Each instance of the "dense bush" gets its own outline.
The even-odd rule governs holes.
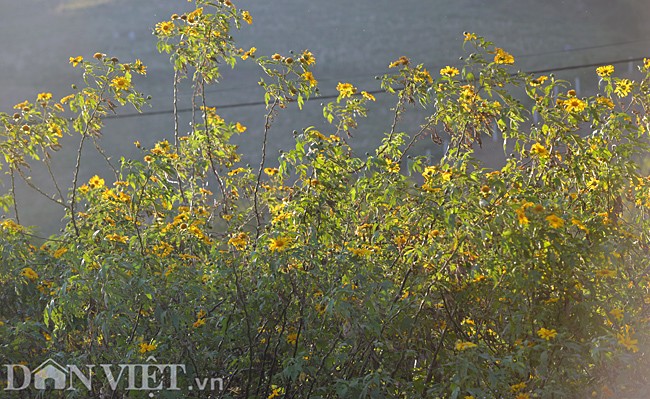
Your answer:
[[[465,47],[471,51],[462,70],[447,66],[435,75],[404,57],[391,63],[381,87],[395,98],[394,121],[376,152],[358,158],[345,141],[375,97],[347,83],[338,83],[339,97],[323,109],[332,129],[326,133],[309,127],[295,134],[296,146],[270,161],[264,151],[273,119],[294,102],[301,106],[313,94],[318,83],[310,70],[316,58],[308,50],[291,56],[256,57],[255,51],[236,48],[229,29],[253,22],[250,15],[229,2],[196,0],[196,10],[156,25],[160,50],[171,54],[177,82],[188,77],[195,89],[196,120],[189,135],[181,136],[177,125],[170,129],[170,138],[142,151],[142,159],[122,159],[111,175],[79,182],[81,152],[88,146],[98,146],[103,117],[121,105],[132,104],[138,109],[147,101],[133,88],[132,73],[147,73],[141,62],[124,63],[100,53],[90,60],[72,56],[71,66],[82,69],[86,86],[57,102],[48,92],[16,106],[15,115],[0,114],[4,166],[13,184],[2,201],[11,217],[1,223],[0,298],[0,361],[35,366],[49,358],[66,365],[142,363],[154,355],[158,363],[186,364],[185,383],[197,377],[224,377],[224,391],[152,391],[160,397],[287,398],[624,398],[647,389],[650,289],[649,235],[650,182],[638,162],[647,150],[650,60],[640,67],[642,81],[615,78],[612,66],[598,68],[602,95],[580,99],[561,79],[513,72],[514,57],[474,34],[465,34]],[[205,87],[218,81],[220,66],[250,57],[267,73],[262,83],[267,104],[260,167],[243,167],[231,136],[250,133],[240,123],[223,120],[205,101]],[[67,210],[65,230],[36,248],[32,229],[19,225],[20,207],[14,200],[13,182],[20,179]],[[49,163],[59,146],[59,138],[69,133],[79,138],[78,156],[71,188],[42,189],[29,181],[29,163]],[[507,160],[501,169],[488,170],[475,159],[473,149],[496,128],[503,136]],[[71,390],[46,392],[44,397],[148,397],[150,392],[121,387],[113,394],[102,379],[93,379],[93,393]],[[450,141],[445,157],[438,162],[408,153],[417,140]],[[418,131],[400,132],[399,120],[411,105],[425,107],[430,115]],[[3,392],[16,397],[35,397],[33,390]],[[530,110],[516,98],[530,97]],[[539,123],[528,122],[533,111],[539,115]]]

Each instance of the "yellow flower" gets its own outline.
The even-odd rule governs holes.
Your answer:
[[[127,243],[128,239],[128,237],[127,236],[123,236],[116,233],[114,233],[106,236],[106,238],[108,241],[124,243]]]
[[[539,155],[542,158],[547,158],[549,154],[547,149],[539,143],[536,143],[532,145],[530,152],[533,154]]]
[[[554,214],[552,214],[548,216],[547,215],[546,219],[549,224],[552,228],[558,228],[562,227],[565,223],[563,219],[559,217]]]
[[[11,219],[5,219],[0,225],[2,226],[3,230],[8,230],[14,232],[19,232],[23,230],[23,227]]]
[[[281,252],[287,249],[287,248],[289,244],[289,239],[285,237],[281,237],[273,238],[272,237],[271,242],[268,247],[271,252]]]
[[[589,229],[579,220],[574,218],[571,220],[571,224],[576,226],[580,229],[586,232],[589,232]]]
[[[75,67],[84,60],[82,56],[78,56],[76,57],[69,57],[69,63],[72,64],[73,67]]]
[[[395,244],[401,247],[402,246],[406,244],[408,240],[408,236],[406,235],[398,235],[394,240]]]
[[[69,94],[71,95],[64,96],[60,101],[61,104],[65,104],[66,103],[73,98],[74,98],[74,94]]]
[[[311,65],[315,63],[316,61],[315,57],[313,55],[310,51],[306,50],[303,53],[301,59],[300,57],[300,61],[308,65]]]
[[[114,78],[113,78],[110,85],[112,87],[116,90],[118,91],[123,90],[129,90],[131,86],[131,84],[130,79],[125,76],[118,76]]]
[[[142,75],[146,75],[147,69],[147,67],[138,59],[136,59],[134,67],[136,72]]]
[[[289,333],[287,337],[287,342],[290,344],[295,344],[297,340],[298,334],[296,333]]]
[[[633,85],[633,82],[628,79],[622,79],[616,83],[616,86],[614,92],[616,94],[620,97],[625,97],[629,94],[632,89]]]
[[[164,21],[157,24],[156,23],[155,29],[158,34],[166,36],[171,34],[175,28],[175,24],[171,21]]]
[[[270,176],[273,176],[275,175],[280,171],[276,168],[274,168],[268,167],[264,169],[264,173]]]
[[[393,68],[399,66],[404,66],[408,65],[410,61],[407,57],[403,56],[401,56],[398,60],[394,61],[393,62],[389,64],[389,68]]]
[[[236,129],[238,133],[242,133],[246,131],[247,129],[247,127],[243,125],[239,122],[237,122],[235,126]]]
[[[24,101],[13,106],[15,107],[12,108],[16,109],[20,109],[25,110],[25,109],[29,110],[30,104],[27,100]]]
[[[618,343],[623,346],[627,349],[635,353],[639,350],[637,345],[639,340],[631,338],[633,333],[634,335],[634,332],[629,325],[625,325],[623,333],[617,333]]]
[[[42,92],[44,93],[39,93],[37,96],[37,101],[44,102],[46,102],[52,98],[52,93],[46,92]]]
[[[245,249],[248,242],[248,234],[244,232],[241,232],[234,236],[229,239],[228,244],[233,246],[234,247],[238,250],[243,250]]]
[[[598,187],[600,183],[600,180],[592,177],[586,184],[586,187],[590,190],[596,190]]]
[[[449,66],[446,66],[440,70],[440,75],[445,76],[451,77],[455,76],[459,74],[459,70],[457,68]]]
[[[104,187],[105,182],[104,179],[100,178],[99,176],[95,175],[89,180],[88,185],[91,189],[101,188]]]
[[[360,248],[348,247],[348,250],[353,254],[356,256],[360,257],[364,257],[370,254],[371,252],[369,249],[365,248]]]
[[[49,132],[55,136],[58,137],[62,137],[62,132],[61,128],[57,125],[54,123],[52,122],[48,124],[48,132]]]
[[[436,173],[437,169],[437,167],[435,166],[426,166],[423,171],[422,174],[422,176],[426,179],[430,178]]]
[[[478,97],[474,89],[471,85],[465,85],[461,87],[463,89],[460,95],[460,99],[468,103],[471,103]]]
[[[365,91],[361,91],[363,92],[361,93],[364,98],[370,101],[376,101],[376,98],[371,94]]]
[[[548,341],[551,339],[555,338],[558,332],[554,329],[549,329],[551,330],[541,327],[537,332],[537,333],[539,337]]]
[[[515,60],[513,56],[504,50],[500,48],[495,48],[495,52],[494,61],[497,64],[514,64]]]
[[[464,37],[464,41],[466,42],[471,40],[475,40],[477,39],[477,35],[475,33],[465,32],[463,33]]]
[[[615,105],[614,104],[609,98],[599,96],[596,100],[598,104],[603,105],[610,109],[613,109]]]
[[[542,84],[548,79],[548,77],[544,75],[543,75],[539,77],[530,81],[530,85],[534,87],[540,86]]]
[[[278,61],[282,59],[282,56],[280,54],[276,53],[274,54],[273,54],[271,58],[274,60]]]
[[[251,15],[250,15],[249,11],[244,10],[243,12],[242,10],[242,19],[248,23],[248,24],[252,24],[253,20]]]
[[[203,13],[203,8],[199,7],[187,15],[187,22],[191,24],[192,24],[196,22],[200,19]]]
[[[414,81],[420,83],[420,82],[424,82],[426,80],[429,84],[433,83],[433,79],[428,71],[429,70],[424,69],[422,70],[417,72],[414,77]]]
[[[616,270],[608,269],[600,269],[595,272],[596,276],[604,278],[612,278],[616,277],[617,273]]]
[[[465,350],[477,347],[477,345],[471,342],[465,342],[458,340],[455,345],[455,349],[459,351],[465,351]]]
[[[514,398],[517,399],[530,399],[530,394],[528,393],[520,393]]]
[[[62,247],[58,249],[53,253],[53,257],[58,259],[59,258],[65,254],[67,251],[68,253],[68,249],[64,247]]]
[[[563,102],[564,107],[568,112],[573,113],[582,112],[586,107],[586,103],[583,101],[575,97],[573,97],[568,99]]]
[[[230,176],[236,175],[237,174],[242,173],[246,171],[246,169],[242,167],[240,167],[235,169],[234,169],[228,172],[227,174]]]
[[[161,244],[159,245],[155,245],[153,248],[153,252],[158,256],[164,258],[168,257],[173,251],[174,247],[169,244],[165,242],[161,242]]]
[[[156,155],[163,155],[167,153],[171,150],[171,146],[169,142],[166,140],[162,140],[164,141],[157,142],[151,152],[152,153]]]
[[[254,55],[257,49],[255,48],[257,47],[252,47],[241,56],[242,60],[245,60],[250,57],[254,57]]]
[[[157,347],[157,345],[155,344],[151,344],[143,342],[139,344],[139,353],[144,354],[148,352],[150,352],[156,349]]]
[[[204,325],[206,322],[204,318],[199,318],[193,323],[193,327],[196,328],[197,328]]]
[[[314,77],[312,72],[308,71],[304,73],[301,76],[303,79],[309,82],[310,86],[316,86],[318,82],[317,81]]]
[[[40,277],[39,276],[32,268],[28,267],[24,268],[23,268],[20,274],[20,275],[25,277],[33,281],[38,279]]]
[[[386,169],[389,173],[399,173],[400,169],[400,164],[389,159],[386,159],[386,164],[387,162]]]
[[[273,217],[272,222],[273,223],[278,223],[288,219],[291,217],[291,214],[287,212],[281,212],[279,213]]]
[[[517,384],[515,384],[510,386],[510,391],[514,393],[523,390],[526,386],[526,382],[521,382]]]
[[[611,76],[614,72],[614,66],[612,65],[604,65],[606,66],[601,66],[595,69],[598,76],[603,77],[607,77]]]
[[[196,237],[200,239],[204,238],[205,235],[204,234],[199,227],[194,224],[193,224],[191,225],[190,225],[188,231]]]
[[[356,91],[357,90],[354,86],[349,83],[343,83],[339,82],[336,88],[339,92],[339,98],[344,98],[352,96]]]
[[[624,317],[624,313],[621,309],[615,308],[616,309],[612,309],[609,313],[614,317],[620,322],[623,318]]]
[[[283,388],[272,385],[272,390],[271,394],[268,395],[267,399],[273,399],[279,397],[283,394]]]
[[[208,108],[204,110],[206,111],[206,117],[208,124],[213,125],[219,125],[224,123],[224,119],[215,112],[215,108]]]

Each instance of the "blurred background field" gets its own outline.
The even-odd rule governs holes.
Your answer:
[[[387,64],[403,54],[424,65],[435,75],[444,65],[460,65],[462,31],[472,31],[487,38],[515,55],[517,69],[531,71],[631,59],[650,55],[650,27],[646,22],[650,14],[650,4],[640,0],[607,1],[603,0],[544,1],[520,0],[489,1],[485,0],[405,0],[398,2],[386,0],[335,0],[306,2],[298,0],[235,0],[238,7],[250,10],[255,23],[234,34],[242,48],[257,47],[257,55],[265,55],[310,49],[318,59],[315,74],[322,95],[333,95],[337,82],[350,82],[362,90],[377,90],[380,84],[374,77],[387,72]],[[153,97],[144,115],[132,116],[134,109],[120,109],[121,116],[107,120],[102,142],[112,158],[142,156],[132,143],[137,139],[147,148],[160,139],[172,137],[171,91],[172,71],[166,56],[157,53],[152,29],[155,23],[187,8],[192,3],[165,0],[22,0],[18,2],[3,1],[0,6],[0,111],[11,113],[13,105],[26,99],[33,100],[38,92],[51,91],[57,99],[69,93],[71,83],[80,83],[80,71],[69,66],[68,57],[81,55],[88,59],[98,50],[126,62],[140,58],[148,67],[148,76],[134,81],[139,90]],[[258,84],[260,69],[251,61],[239,63],[235,71],[224,66],[222,83],[208,89],[208,99],[222,117],[248,125],[247,132],[236,138],[247,164],[259,160],[264,106],[238,105],[262,101],[263,92]],[[280,149],[292,146],[292,131],[313,125],[327,132],[322,116],[320,99],[308,103],[302,112],[293,109],[281,112],[271,131],[270,165]],[[354,150],[363,153],[375,147],[389,128],[392,97],[379,94],[367,119],[362,121],[352,140]],[[43,236],[55,232],[63,213],[24,187],[19,187],[19,200],[23,205],[22,223],[29,225],[38,225]],[[594,94],[597,84],[594,67],[556,72],[557,76],[580,85],[580,95]],[[55,172],[62,182],[70,181],[76,148],[74,137],[63,141],[63,147],[55,161]],[[91,147],[84,154],[81,180],[107,172],[104,163]],[[489,165],[497,165],[502,158],[502,142],[487,139],[480,155]],[[414,107],[402,120],[398,130],[413,133],[426,114]],[[427,140],[417,144],[417,153],[440,156],[443,149]],[[633,63],[616,63],[618,77],[633,72]],[[190,87],[180,86],[181,108],[189,106]],[[33,179],[37,184],[47,182],[45,170],[33,169]],[[188,131],[189,113],[182,114],[181,131]]]

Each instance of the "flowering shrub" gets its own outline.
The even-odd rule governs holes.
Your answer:
[[[1,200],[11,217],[1,222],[0,298],[0,361],[36,365],[50,357],[62,364],[139,364],[152,355],[160,362],[186,364],[185,378],[224,376],[222,392],[160,391],[161,397],[283,398],[539,398],[630,397],[647,389],[650,289],[649,235],[650,180],[638,162],[647,150],[650,61],[641,66],[641,81],[617,78],[613,66],[597,68],[602,94],[583,99],[555,76],[533,76],[513,71],[514,56],[472,33],[465,34],[465,47],[471,50],[463,68],[445,67],[436,74],[404,57],[392,62],[381,87],[395,98],[394,119],[379,147],[367,157],[357,157],[345,141],[375,97],[350,83],[338,82],[339,98],[323,107],[331,132],[307,128],[295,134],[295,145],[276,161],[267,159],[265,148],[272,122],[291,102],[301,105],[314,94],[318,83],[311,69],[317,57],[308,50],[292,55],[263,56],[235,47],[229,30],[254,22],[252,15],[227,1],[196,0],[196,10],[157,24],[158,49],[170,54],[177,79],[189,78],[196,89],[195,110],[202,115],[188,136],[180,136],[177,124],[166,139],[149,149],[140,146],[142,157],[109,164],[113,174],[79,182],[82,150],[92,142],[103,155],[99,141],[103,116],[128,103],[139,109],[146,101],[134,88],[132,73],[147,73],[142,62],[126,63],[99,53],[90,60],[71,56],[71,66],[83,69],[86,86],[57,101],[47,92],[15,106],[15,115],[1,114],[3,166],[13,181],[19,178],[66,210],[65,229],[36,248],[31,229],[18,224],[21,210],[11,190]],[[219,81],[221,64],[235,65],[238,59],[252,59],[263,68],[266,107],[262,162],[255,168],[243,166],[231,136],[248,132],[241,123],[227,121],[205,103],[205,86]],[[69,132],[78,138],[77,162],[68,193],[57,183],[53,192],[30,182],[30,163],[48,163],[60,146],[58,139]],[[489,170],[474,158],[474,148],[496,128],[502,133],[509,157],[501,169]],[[451,145],[439,162],[409,153],[414,142],[427,137],[438,143],[444,135]],[[430,111],[426,122],[415,132],[400,132],[399,120],[414,102]],[[105,381],[93,380],[91,397],[149,397],[147,391],[128,391],[122,386],[107,396]],[[79,391],[51,391],[46,397],[89,397]],[[531,112],[538,113],[540,123],[529,124]],[[531,109],[516,98],[530,97]]]

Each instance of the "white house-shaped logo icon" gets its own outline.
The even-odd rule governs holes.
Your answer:
[[[67,369],[56,362],[54,360],[48,359],[31,372],[34,374],[34,387],[40,390],[44,390],[48,388],[46,384],[47,380],[53,380],[53,388],[57,390],[61,390],[65,389],[68,374]]]

